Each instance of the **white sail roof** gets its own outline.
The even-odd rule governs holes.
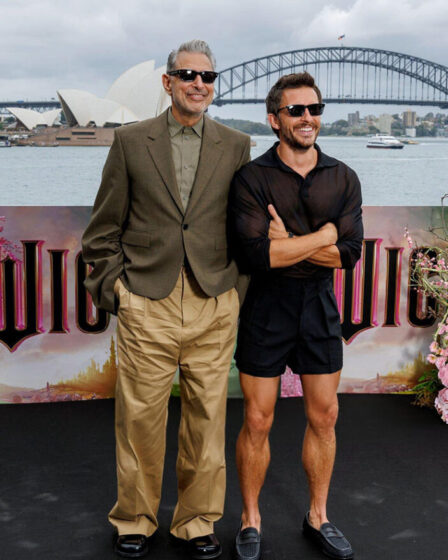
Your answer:
[[[142,120],[153,117],[161,113],[160,108],[163,107],[163,110],[170,105],[170,98],[166,93],[162,85],[161,77],[167,68],[164,66],[154,69],[154,62],[152,60],[145,63],[138,64],[126,72],[116,80],[108,92],[105,98],[112,99],[126,106],[138,116],[138,120]]]
[[[100,98],[87,91],[74,89],[64,89],[57,92],[68,123],[72,126],[78,125],[83,126],[93,123],[97,126],[102,126],[106,124],[123,124],[142,120],[156,116],[165,110],[170,104],[170,98],[166,93],[162,85],[161,77],[165,70],[165,66],[155,69],[154,60],[149,60],[132,67],[122,74],[112,85],[104,98]]]
[[[48,126],[52,126],[59,118],[61,111],[60,109],[55,109],[45,112],[41,112],[31,109],[12,107],[8,107],[7,110],[30,131],[38,125]]]
[[[117,124],[121,125],[139,121],[140,119],[130,110],[126,106],[121,105],[117,110],[110,115],[105,122],[105,124]]]
[[[132,67],[118,77],[109,89],[105,97],[116,101],[125,105],[134,88],[136,83],[140,82],[150,76],[154,72],[155,64],[154,60],[149,60]]]

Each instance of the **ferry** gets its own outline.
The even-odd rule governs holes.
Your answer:
[[[3,147],[11,147],[11,143],[8,136],[1,135],[0,138],[0,148]]]
[[[405,145],[394,137],[394,136],[382,134],[377,134],[371,137],[366,146],[366,147],[370,148],[391,149],[402,149]]]

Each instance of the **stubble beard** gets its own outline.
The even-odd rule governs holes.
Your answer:
[[[209,105],[213,99],[213,98],[208,102],[204,100],[201,109],[197,108],[193,106],[189,106],[187,100],[182,98],[181,96],[173,95],[172,98],[172,104],[175,105],[178,112],[188,117],[199,118],[205,113],[207,112]]]
[[[305,143],[299,140],[288,130],[285,131],[282,131],[282,135],[285,142],[292,150],[300,152],[306,152],[313,147],[318,135],[318,130],[313,139],[310,143],[307,142]]]

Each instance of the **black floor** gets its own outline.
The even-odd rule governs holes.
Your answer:
[[[92,401],[54,404],[0,405],[0,559],[25,560],[113,559],[112,545],[113,533],[105,517],[115,498],[114,474],[113,401]],[[338,426],[338,452],[329,505],[329,516],[350,538],[358,560],[440,560],[448,558],[448,429],[432,411],[411,406],[409,397],[385,395],[340,395],[341,411]],[[314,559],[323,558],[301,537],[300,524],[308,501],[304,475],[299,465],[299,449],[304,429],[303,402],[299,399],[279,400],[271,439],[272,461],[261,500],[265,541],[264,560]],[[161,528],[153,540],[150,559],[183,559],[186,554],[168,538],[168,528],[176,497],[174,468],[176,448],[176,431],[179,415],[179,400],[171,401],[164,490],[159,519]],[[234,399],[228,403],[228,487],[225,516],[215,528],[224,546],[223,560],[230,559],[232,542],[239,522],[240,500],[234,460],[234,447],[242,416],[242,401]]]

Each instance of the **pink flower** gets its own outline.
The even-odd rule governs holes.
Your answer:
[[[427,362],[434,364],[436,360],[437,359],[435,355],[431,354],[428,354],[426,358]]]
[[[448,366],[446,365],[440,368],[439,367],[438,377],[445,387],[448,387]]]
[[[446,363],[446,359],[444,357],[440,357],[435,360],[435,364],[437,368],[439,370],[444,367]]]
[[[405,230],[404,237],[406,238],[408,245],[408,246],[411,250],[413,247],[413,241],[411,237],[407,228],[405,228]]]
[[[429,348],[432,353],[438,354],[440,351],[439,344],[438,346],[437,342],[433,341],[430,345],[430,347]]]
[[[443,421],[448,424],[448,387],[440,390],[435,400],[434,404],[436,409],[441,416]]]

